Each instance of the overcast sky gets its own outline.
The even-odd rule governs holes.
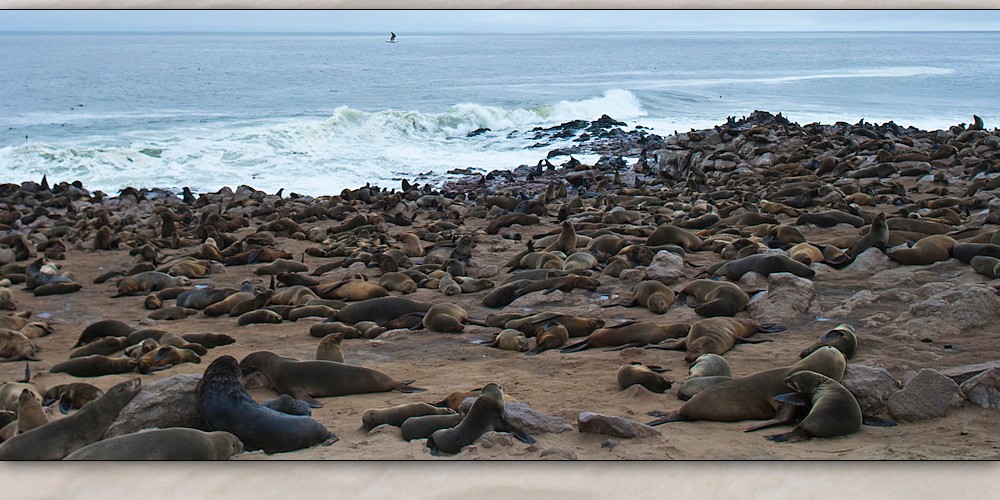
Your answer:
[[[802,11],[4,11],[0,12],[0,31],[231,31],[313,32],[416,33],[454,32],[521,33],[586,31],[844,31],[867,30],[904,31],[968,30],[991,31],[1000,30],[1000,11]]]

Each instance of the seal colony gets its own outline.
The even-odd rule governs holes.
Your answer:
[[[996,409],[954,408],[941,421],[881,427],[860,424],[890,420],[890,412],[866,403],[848,379],[852,366],[881,367],[899,381],[924,368],[943,369],[1000,360],[993,311],[966,310],[948,317],[947,307],[970,286],[995,298],[1000,267],[1000,135],[977,120],[935,132],[867,122],[797,125],[779,115],[757,112],[708,129],[660,137],[608,118],[535,130],[541,148],[549,137],[580,136],[572,150],[551,151],[535,166],[465,175],[439,186],[406,180],[390,188],[370,185],[328,196],[265,193],[246,186],[209,193],[128,188],[114,195],[89,190],[80,182],[0,184],[0,373],[0,459],[89,459],[366,458],[538,458],[570,445],[579,458],[998,458],[988,439],[999,423]],[[104,438],[123,408],[159,381],[181,374],[202,376],[184,409],[201,422]],[[531,425],[514,403],[569,423],[586,410],[645,422],[653,414],[661,434],[607,447],[581,433]],[[65,431],[77,422],[93,427],[86,436]],[[593,166],[574,158],[584,153],[601,157]]]

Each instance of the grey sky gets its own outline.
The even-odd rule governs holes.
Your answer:
[[[392,30],[398,33],[459,32],[521,33],[583,31],[850,31],[857,30],[902,31],[969,30],[1000,31],[1000,11],[626,11],[387,11],[0,11],[0,31],[252,31],[295,32],[353,32],[380,33]]]

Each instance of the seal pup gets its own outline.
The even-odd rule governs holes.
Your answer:
[[[110,355],[122,350],[129,346],[127,337],[102,337],[81,347],[70,353],[69,359],[97,354],[104,355]]]
[[[809,370],[829,376],[835,379],[842,379],[847,364],[846,359],[836,348],[826,346],[820,348],[794,365],[761,371],[747,376],[730,380],[708,388],[695,395],[677,410],[670,412],[650,412],[649,415],[660,417],[647,425],[658,425],[669,422],[703,420],[726,422],[745,420],[766,420],[775,417],[781,404],[772,398],[787,391],[784,381],[789,375],[802,370]]]
[[[17,416],[16,421],[10,423],[0,430],[0,440],[6,440],[15,435],[24,433],[28,431],[41,426],[49,422],[49,418],[44,411],[40,402],[31,390],[23,389],[18,399]]]
[[[67,413],[72,409],[77,409],[82,408],[85,404],[98,399],[104,395],[104,392],[91,384],[77,383],[62,384],[48,389],[43,396],[42,405],[47,406],[57,402],[60,404],[60,409],[63,413]]]
[[[808,400],[800,401],[810,407],[808,414],[792,431],[786,433],[766,436],[767,439],[777,442],[794,442],[807,440],[813,437],[826,438],[840,436],[857,432],[863,424],[862,412],[856,399],[848,390],[835,380],[822,374],[807,370],[794,373],[785,379],[785,384],[795,392],[776,396],[776,400],[800,405],[798,396],[809,396]],[[755,425],[753,430],[764,427]]]
[[[379,371],[359,366],[329,361],[299,361],[293,358],[280,356],[274,353],[265,351],[257,351],[246,356],[240,363],[243,372],[248,374],[259,371],[265,374],[277,391],[307,402],[315,409],[323,406],[315,398],[379,392],[387,392],[396,390],[406,393],[426,391],[425,389],[410,386],[411,381],[398,381]]]
[[[749,302],[750,296],[734,283],[704,279],[699,279],[687,284],[682,290],[677,300],[679,304],[684,304],[695,308],[695,313],[703,317],[734,316],[745,308]]]
[[[64,460],[114,460],[118,461],[155,460],[226,460],[243,451],[243,444],[235,435],[221,431],[206,432],[195,429],[178,427],[163,429],[150,429],[102,440],[84,447],[68,455]]]
[[[401,424],[400,428],[403,439],[409,441],[416,439],[421,439],[428,438],[435,432],[442,429],[449,429],[455,427],[464,419],[465,415],[458,413],[451,413],[442,415],[434,415],[416,416],[408,418]]]
[[[5,361],[16,361],[20,360],[33,361],[40,361],[36,354],[41,350],[39,346],[22,333],[13,330],[5,329],[0,329],[0,362]]]
[[[137,329],[117,320],[101,320],[86,326],[73,348],[79,347],[96,339],[104,337],[126,337]]]
[[[341,345],[344,338],[343,333],[332,333],[322,338],[317,348],[316,356],[316,360],[320,360],[333,361],[341,363],[345,360]]]
[[[678,398],[685,401],[707,388],[732,379],[731,367],[725,357],[712,353],[707,353],[699,356],[689,368],[688,375],[678,388]]]
[[[737,343],[758,343],[770,341],[765,339],[747,339],[751,335],[758,332],[772,333],[784,331],[785,328],[771,324],[759,325],[747,319],[739,318],[718,317],[700,320],[692,324],[686,338],[663,344],[651,345],[645,348],[650,349],[677,350],[683,349],[687,351],[684,361],[693,362],[702,354],[711,353],[721,355],[728,351]]]
[[[826,346],[836,347],[849,361],[852,358],[856,351],[858,343],[855,330],[851,325],[845,324],[841,324],[827,332],[818,339],[816,343],[807,348],[800,353],[800,358],[804,358],[821,347]]]
[[[388,425],[399,427],[409,418],[414,417],[432,415],[448,415],[456,413],[449,408],[443,408],[424,403],[409,403],[386,408],[365,410],[362,415],[362,423],[363,427],[366,431],[370,431],[380,425]]]
[[[493,382],[483,387],[469,411],[458,425],[452,428],[437,430],[427,439],[427,446],[431,451],[432,456],[442,452],[452,454],[458,453],[465,446],[471,445],[477,439],[484,434],[492,431],[511,432],[520,440],[528,444],[534,443],[534,439],[505,421],[505,401],[501,387]]]
[[[523,332],[513,329],[504,329],[491,341],[477,341],[473,342],[489,347],[493,347],[505,350],[524,352],[529,349],[529,343],[528,339]]]
[[[546,312],[509,320],[498,325],[505,328],[518,330],[530,337],[536,336],[543,326],[549,322],[556,322],[566,327],[570,337],[586,337],[605,324],[604,320],[593,318],[585,318],[559,313]]]
[[[268,454],[302,449],[321,443],[328,446],[339,439],[324,426],[310,417],[285,414],[257,403],[240,383],[241,367],[234,357],[223,355],[208,366],[202,379],[197,386],[198,404],[202,417],[211,430],[228,432],[236,436],[243,444],[246,451],[261,450]]]
[[[637,304],[648,309],[655,314],[664,314],[675,301],[676,295],[674,291],[659,281],[655,280],[644,280],[637,285],[631,298],[625,301],[613,304],[608,304],[601,307],[610,307],[614,306],[631,307]]]
[[[596,347],[613,347],[618,350],[630,347],[637,347],[649,344],[656,344],[664,340],[682,337],[688,334],[691,325],[685,324],[661,324],[643,321],[629,320],[617,325],[600,328],[588,336],[582,341],[565,347],[559,351],[565,353],[577,352]]]
[[[546,350],[561,348],[569,340],[569,334],[566,327],[556,322],[549,322],[543,326],[541,330],[536,336],[536,343],[535,347],[525,352],[525,356],[534,356]]]
[[[439,303],[432,306],[425,314],[421,322],[423,327],[433,332],[458,333],[464,331],[464,323],[469,321],[468,313],[464,308],[452,303]]]
[[[658,366],[652,365],[648,366],[638,362],[634,362],[620,367],[617,373],[617,380],[619,387],[623,390],[628,388],[633,385],[638,384],[650,391],[656,393],[663,393],[671,388],[673,381],[660,374],[666,370]]]
[[[83,407],[75,413],[14,437],[0,444],[0,460],[59,460],[71,453],[85,446],[100,440],[121,411],[140,390],[140,380],[136,378],[118,384],[110,389],[99,399]]]
[[[128,373],[135,370],[138,365],[137,360],[127,357],[110,357],[102,355],[91,355],[72,359],[59,363],[50,369],[50,373],[66,373],[73,376],[80,377],[93,377],[114,374]]]

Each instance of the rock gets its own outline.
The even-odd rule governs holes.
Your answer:
[[[665,250],[657,252],[649,266],[646,268],[643,280],[657,280],[665,284],[670,285],[685,277],[684,260],[681,256]]]
[[[843,270],[850,272],[871,273],[896,268],[901,265],[893,261],[881,250],[873,247],[866,250],[859,254],[851,264]]]
[[[961,389],[965,393],[968,400],[984,408],[1000,409],[1000,368],[993,368],[979,374],[968,380],[961,385]]]
[[[561,418],[548,415],[537,411],[522,402],[513,401],[505,404],[505,418],[511,424],[532,435],[547,433],[560,433],[573,430],[570,424]],[[477,397],[467,397],[459,406],[460,413],[467,413]]]
[[[608,439],[601,444],[601,448],[606,448],[610,450],[614,450],[613,449],[621,444],[621,442],[615,439]]]
[[[548,415],[537,411],[525,404],[520,402],[510,402],[505,405],[505,414],[508,422],[530,434],[535,435],[545,433],[560,433],[573,430],[573,426],[561,418]]]
[[[802,319],[809,309],[816,294],[814,285],[810,280],[796,276],[790,273],[775,273],[768,276],[768,292],[753,296],[747,307],[751,319],[759,323],[777,323],[781,324],[795,322]]]
[[[940,373],[952,379],[958,384],[962,384],[974,376],[990,369],[1000,367],[1000,360],[995,360],[987,362],[960,366],[939,370]]]
[[[742,276],[737,283],[743,290],[752,289],[768,289],[768,278],[761,274],[753,271],[749,271]]]
[[[661,434],[658,430],[650,426],[637,422],[619,417],[601,415],[590,412],[581,412],[578,417],[578,428],[580,432],[610,435],[615,437],[624,438],[643,437],[656,436]]]
[[[182,374],[169,377],[143,386],[140,391],[122,411],[108,429],[104,438],[113,437],[131,433],[148,428],[186,427],[203,430],[208,430],[202,420],[198,406],[196,387],[202,376],[201,374]]]
[[[514,445],[514,438],[510,433],[493,432],[487,432],[474,441],[473,446],[478,446],[485,449],[496,447],[510,447]]]
[[[495,276],[499,274],[500,270],[498,266],[494,265],[488,265],[481,267],[477,267],[468,269],[468,273],[469,277],[476,278],[490,278]]]
[[[876,313],[876,314],[860,319],[860,326],[867,328],[876,328],[884,325],[890,322],[891,318],[887,315],[883,313]]]
[[[373,436],[377,434],[387,434],[393,436],[397,439],[402,439],[401,429],[395,426],[387,424],[382,424],[377,426],[368,432],[368,436]]]
[[[940,336],[960,335],[968,334],[970,330],[983,326],[992,325],[1000,314],[1000,298],[993,287],[980,284],[962,284],[931,295],[925,300],[912,304],[908,312],[899,318],[903,330],[923,334],[931,331]]]
[[[841,384],[851,392],[857,400],[863,413],[871,415],[880,414],[886,411],[886,403],[890,396],[902,388],[902,384],[891,376],[885,368],[876,368],[852,363],[847,366],[843,380]]]
[[[828,316],[846,316],[852,313],[855,308],[870,304],[878,300],[879,296],[868,290],[863,290],[856,293],[849,298],[843,301],[836,307],[825,314]]]
[[[913,422],[937,418],[945,416],[949,408],[960,406],[966,398],[958,385],[951,379],[932,369],[922,369],[917,375],[907,382],[903,388],[890,396],[887,403],[890,413],[897,420],[903,422]]]
[[[550,459],[556,459],[577,460],[576,452],[571,449],[563,447],[552,447],[541,452],[540,457]]]
[[[643,280],[646,272],[641,269],[631,268],[622,270],[619,275],[619,279],[624,282],[633,283],[637,283]]]
[[[4,265],[9,264],[15,262],[15,257],[16,259],[15,253],[12,249],[6,248],[2,248],[0,251],[0,265]]]

